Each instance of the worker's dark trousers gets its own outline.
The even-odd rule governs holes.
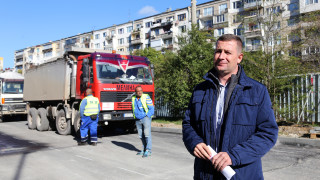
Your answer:
[[[93,120],[89,117],[91,116],[84,116],[80,119],[82,120],[80,128],[81,142],[83,142],[87,141],[88,137],[88,130],[90,130],[90,141],[93,142],[97,142],[97,130],[98,118],[95,120]]]

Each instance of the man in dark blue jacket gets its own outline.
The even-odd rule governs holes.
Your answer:
[[[194,179],[226,179],[220,172],[227,166],[231,166],[236,172],[232,179],[256,180],[263,179],[261,157],[269,151],[275,145],[277,138],[278,130],[270,98],[266,87],[260,83],[246,76],[241,66],[239,65],[242,60],[242,42],[239,37],[231,34],[227,34],[222,36],[217,40],[214,61],[214,66],[204,77],[205,81],[196,86],[192,95],[183,123],[183,140],[188,151],[195,156],[194,169]],[[211,153],[207,146],[210,145],[218,154],[211,158]]]

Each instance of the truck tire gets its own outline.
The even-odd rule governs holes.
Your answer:
[[[39,108],[38,111],[36,123],[37,129],[40,131],[48,131],[49,127],[49,121],[47,117],[47,113],[46,109],[42,108]]]
[[[73,125],[76,137],[80,137],[80,129],[81,121],[80,112],[77,111],[75,117],[74,121],[74,125]]]
[[[28,112],[27,118],[28,124],[28,128],[32,130],[36,129],[37,123],[36,125],[37,111],[35,108],[30,108]]]
[[[67,135],[71,134],[71,123],[70,119],[68,119],[66,118],[64,110],[60,109],[58,113],[56,119],[56,128],[59,134],[62,135]]]

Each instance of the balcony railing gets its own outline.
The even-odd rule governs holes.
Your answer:
[[[131,40],[131,44],[142,44],[142,40],[139,38]]]
[[[256,30],[249,31],[245,31],[244,34],[247,38],[252,37],[260,37],[262,35],[260,29],[254,29]]]
[[[164,39],[168,39],[173,37],[173,33],[169,32],[171,33],[165,33],[160,35],[161,38]]]
[[[257,8],[258,7],[259,9],[262,5],[262,1],[255,1],[257,2],[244,3],[244,10],[249,10],[250,9]]]
[[[245,49],[247,51],[257,51],[262,49],[262,45],[261,44],[258,44],[254,45],[246,46]]]
[[[25,52],[21,51],[19,52],[18,53],[17,51],[16,56],[23,56],[23,53]]]
[[[52,44],[47,44],[49,45],[44,45],[43,47],[43,51],[44,50],[52,49]]]
[[[213,24],[213,28],[215,29],[224,28],[222,27],[227,27],[228,25],[228,21],[225,21],[221,22],[217,22]]]
[[[104,38],[108,41],[111,40],[112,40],[115,35],[109,35]]]

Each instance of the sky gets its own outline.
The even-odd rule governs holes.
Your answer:
[[[184,8],[191,5],[191,0],[54,0],[50,1],[36,0],[0,0],[0,57],[4,57],[4,68],[14,68],[14,54],[15,50],[19,50],[25,48],[64,38],[91,31],[106,28],[115,24],[121,24],[129,21],[138,19],[164,12],[169,8],[173,10],[180,8]],[[211,0],[197,0],[197,4],[202,4]]]

